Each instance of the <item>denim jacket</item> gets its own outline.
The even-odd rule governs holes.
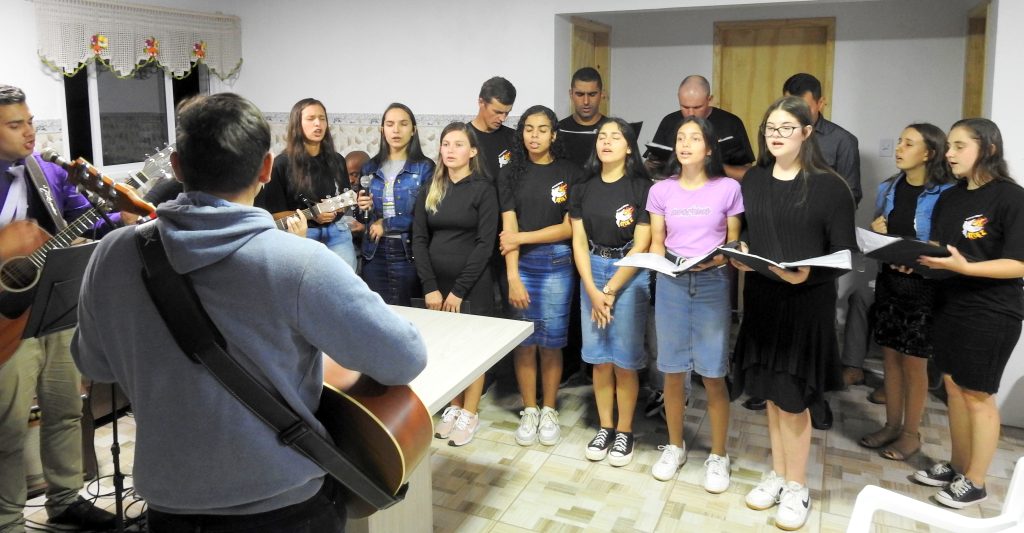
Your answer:
[[[915,213],[914,226],[918,240],[927,241],[930,237],[930,229],[933,209],[942,191],[952,186],[952,182],[947,184],[938,184],[924,189],[917,199],[917,207]],[[882,216],[888,217],[894,208],[895,190],[899,180],[905,179],[905,173],[902,171],[879,184],[876,198],[875,217]]]
[[[411,233],[415,200],[422,186],[428,184],[433,175],[435,165],[433,161],[427,159],[419,161],[406,161],[405,165],[396,178],[394,190],[395,216],[383,219],[385,233],[390,235]],[[383,217],[383,201],[385,181],[383,173],[378,164],[371,160],[362,167],[361,175],[373,175],[369,189],[373,197],[373,206],[367,225]],[[378,244],[367,236],[363,238],[362,251],[364,258],[372,259]]]

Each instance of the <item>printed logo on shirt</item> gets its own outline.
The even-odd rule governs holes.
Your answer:
[[[503,167],[510,162],[511,154],[510,150],[507,149],[499,154],[498,158],[499,168]]]
[[[687,208],[673,208],[668,211],[668,216],[680,216],[684,217],[707,216],[711,214],[711,207],[692,206]]]
[[[616,210],[615,217],[617,227],[623,228],[628,227],[634,223],[635,217],[634,219],[635,207],[629,204],[625,204]]]
[[[564,181],[560,181],[551,188],[551,201],[556,204],[562,204],[566,202],[567,198],[568,186]]]
[[[989,221],[987,217],[983,215],[976,215],[966,219],[963,224],[963,235],[968,239],[974,240],[982,238],[988,235],[985,227]]]

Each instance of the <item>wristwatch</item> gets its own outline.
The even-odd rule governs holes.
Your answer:
[[[608,295],[612,295],[612,296],[616,295],[616,291],[612,290],[608,285],[605,285],[602,289],[602,293]]]

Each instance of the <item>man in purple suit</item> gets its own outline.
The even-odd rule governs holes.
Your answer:
[[[35,396],[41,409],[40,451],[46,483],[46,509],[50,523],[72,525],[91,530],[104,530],[114,527],[115,517],[78,495],[83,486],[81,420],[82,406],[80,391],[81,376],[70,355],[71,329],[38,338],[25,339],[11,357],[0,365],[0,533],[24,533],[23,509],[26,499],[26,471],[22,455],[27,435],[27,419]],[[68,181],[66,172],[59,166],[46,162],[35,152],[35,131],[24,93],[16,87],[0,84],[0,228],[13,230],[0,232],[0,253],[20,255],[33,250],[43,237],[24,230],[31,220],[52,234],[58,230],[58,218],[70,223],[90,208],[88,202]]]

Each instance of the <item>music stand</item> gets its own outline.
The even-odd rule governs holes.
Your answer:
[[[98,243],[93,243],[57,249],[49,251],[38,282],[36,286],[32,305],[23,338],[31,338],[44,336],[74,327],[77,323],[77,310],[80,291],[86,267]],[[111,448],[114,472],[113,476],[115,492],[116,531],[124,531],[123,504],[123,477],[119,465],[119,447],[117,431],[117,397],[116,384],[111,384],[111,396],[114,406],[112,417],[112,432],[113,442]]]

